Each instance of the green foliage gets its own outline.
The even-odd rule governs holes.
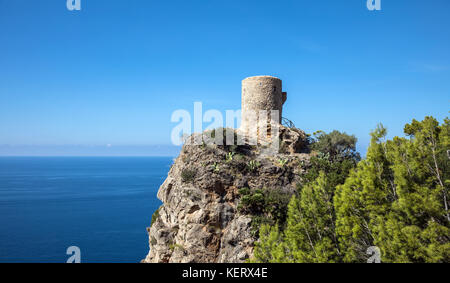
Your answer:
[[[260,167],[260,163],[258,161],[252,160],[247,164],[247,168],[250,172],[254,172]]]
[[[278,162],[279,166],[283,168],[287,163],[289,161],[286,159],[279,159]]]
[[[283,226],[286,220],[287,212],[287,208],[291,195],[288,193],[278,189],[262,189],[251,190],[248,188],[243,188],[238,191],[241,196],[240,202],[238,208],[241,213],[252,215],[252,232],[256,237],[260,228],[264,224]]]
[[[337,162],[330,159],[325,155],[312,156],[309,163],[311,164],[307,172],[303,177],[304,179],[304,184],[308,184],[314,182],[319,176],[321,172],[325,173],[327,177],[329,183],[334,187],[345,182],[345,180],[349,173],[357,164],[358,160],[353,158],[343,159]],[[302,187],[300,184],[300,188]]]
[[[251,262],[258,263],[285,262],[285,250],[282,244],[282,233],[280,233],[277,225],[271,226],[266,224],[261,226],[260,231],[260,239],[255,245],[254,259],[251,260]]]
[[[254,215],[252,216],[251,227],[251,234],[252,236],[257,238],[259,236],[261,227],[265,225],[269,226],[270,227],[277,226],[278,228],[277,222],[276,222],[271,218],[266,215]]]
[[[340,239],[340,246],[345,255],[344,260],[348,262],[364,262],[367,258],[366,251],[369,246],[378,246],[381,250],[383,262],[450,262],[450,235],[449,198],[448,189],[450,173],[447,152],[450,145],[450,124],[447,118],[441,126],[433,117],[427,117],[421,122],[415,121],[405,126],[405,133],[410,139],[396,137],[392,140],[384,141],[387,131],[381,124],[372,134],[372,140],[367,153],[367,158],[359,163],[357,169],[351,173],[345,184],[339,187],[336,193],[335,204],[337,219],[336,230]]]
[[[360,155],[356,150],[356,138],[337,131],[334,131],[329,134],[319,132],[313,140],[311,147],[314,149],[316,154],[311,157],[310,162],[310,167],[307,172],[303,177],[305,180],[305,185],[314,182],[316,178],[318,178],[321,172],[325,173],[331,187],[335,187],[340,184],[343,184],[351,169],[354,168],[360,159]],[[334,149],[326,148],[329,147]]]
[[[315,156],[311,158],[309,171],[303,176],[304,183],[298,185],[298,196],[293,196],[289,203],[285,228],[282,232],[273,228],[267,228],[265,237],[261,236],[258,244],[255,249],[255,262],[340,262],[342,257],[340,253],[335,227],[336,220],[333,202],[334,193],[337,185],[343,184],[351,169],[355,167],[359,159],[359,154],[355,151],[357,138],[335,131],[327,135],[322,132],[318,134],[312,145],[315,151]],[[259,250],[269,248],[275,234],[279,238],[278,244],[273,251],[276,255],[268,255],[267,250]]]
[[[154,222],[159,218],[160,214],[159,214],[161,207],[157,209],[153,214],[151,219],[151,223],[150,227],[153,226]]]
[[[251,194],[250,193],[250,189],[245,187],[245,188],[238,189],[240,190],[238,191],[240,195],[245,195],[243,196]]]
[[[298,197],[294,195],[288,205],[287,221],[284,231],[280,232],[277,227],[269,229],[265,236],[261,229],[259,241],[255,248],[255,262],[282,262],[305,263],[340,262],[343,259],[338,246],[338,241],[335,229],[335,216],[332,198],[334,189],[328,182],[326,175],[322,172],[314,182],[303,187]],[[267,253],[267,247],[271,247],[271,242],[274,238],[276,234],[278,238],[278,245],[272,250],[273,254]]]
[[[241,192],[247,192],[241,197],[240,201],[239,206],[240,211],[245,213],[252,214],[257,214],[261,213],[264,209],[265,202],[265,198],[262,190],[259,189],[250,191],[251,190],[245,190],[248,188],[243,188],[245,189],[241,189]]]
[[[273,219],[273,224],[278,223],[280,227],[283,227],[286,221],[287,213],[287,207],[292,196],[290,193],[282,191],[278,189],[266,189],[263,191],[264,197],[264,203],[265,207],[264,209],[264,213],[269,216],[270,219]]]
[[[194,180],[196,173],[196,171],[194,170],[186,169],[186,168],[182,170],[181,175],[182,181],[185,183],[192,182]]]
[[[218,163],[214,163],[213,166],[213,170],[215,173],[219,173],[220,171],[220,165]]]
[[[170,245],[169,243],[169,248],[172,252],[173,251],[176,249],[178,249],[182,251],[185,251],[185,249],[182,245],[176,244],[171,243]]]
[[[340,262],[340,254],[334,227],[335,217],[332,199],[334,188],[330,186],[325,174],[321,172],[319,177],[312,183],[305,186],[301,192],[298,198],[293,197],[289,205],[287,225],[285,232],[285,243],[290,253],[287,254],[287,261],[301,263]]]
[[[312,144],[310,146],[313,151],[316,151],[325,155],[334,162],[339,161],[346,159],[354,159],[359,160],[360,158],[359,154],[356,151],[356,144],[357,140],[355,136],[351,136],[340,132],[335,130],[328,134],[321,131],[316,132],[311,140]]]
[[[233,158],[235,154],[234,152],[229,152],[228,154],[227,152],[226,158],[226,162],[229,163],[233,161]]]
[[[448,190],[450,183],[450,120],[446,118],[442,124],[432,117],[427,117],[422,121],[413,121],[405,126],[404,131],[407,137],[397,137],[386,141],[387,129],[380,124],[371,134],[372,138],[365,159],[361,161],[356,149],[356,137],[335,131],[329,133],[317,132],[311,140],[312,155],[307,173],[302,176],[302,184],[298,184],[298,194],[291,196],[278,190],[252,190],[245,188],[238,190],[241,197],[239,208],[241,212],[252,215],[252,227],[259,239],[255,246],[253,262],[366,262],[368,258],[367,251],[369,247],[376,246],[380,249],[382,262],[450,262],[450,196]],[[246,168],[252,173],[260,166],[256,161],[250,161]]]

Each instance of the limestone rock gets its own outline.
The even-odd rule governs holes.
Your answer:
[[[185,145],[171,168],[167,178],[158,191],[158,197],[163,203],[156,220],[148,230],[150,251],[143,262],[150,263],[241,263],[252,257],[255,238],[251,230],[252,216],[241,213],[238,208],[240,199],[239,190],[244,187],[253,188],[268,188],[272,190],[281,190],[293,193],[301,179],[301,174],[309,160],[306,135],[300,130],[281,127],[280,138],[283,145],[280,153],[268,154],[259,146],[227,146],[205,145],[201,146]],[[251,161],[259,165],[250,170],[248,166]],[[233,158],[228,158],[232,151]]]

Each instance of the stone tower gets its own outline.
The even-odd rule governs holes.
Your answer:
[[[287,98],[287,93],[282,91],[282,81],[278,78],[270,76],[256,76],[247,78],[242,81],[242,109],[241,130],[247,133],[249,133],[252,128],[256,127],[255,114],[256,112],[257,120],[261,119],[259,112],[261,110],[265,110],[269,111],[274,110],[279,110],[279,115],[278,120],[281,124],[282,112],[282,108]],[[268,120],[271,118],[267,117],[265,118]]]

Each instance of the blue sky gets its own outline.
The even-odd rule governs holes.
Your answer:
[[[193,102],[202,101],[204,109],[240,109],[241,80],[252,75],[273,75],[281,78],[289,97],[283,114],[307,132],[336,129],[356,135],[359,139],[358,148],[364,152],[369,141],[369,133],[380,121],[387,127],[391,136],[402,135],[403,126],[413,118],[420,119],[431,114],[441,121],[448,115],[450,98],[450,0],[382,1],[382,11],[367,11],[365,0],[320,1],[208,0],[159,1],[81,0],[82,11],[67,11],[66,0],[35,1],[23,0],[0,0],[0,155],[27,154],[27,147],[46,155],[82,154],[70,150],[76,147],[137,147],[135,154],[147,154],[147,146],[170,145],[170,133],[175,124],[170,122],[171,113],[179,108],[193,111]]]

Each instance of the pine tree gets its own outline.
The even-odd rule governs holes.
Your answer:
[[[371,227],[376,223],[385,221],[378,216],[388,209],[388,200],[394,198],[393,182],[392,173],[387,163],[386,149],[381,140],[385,137],[387,132],[385,128],[380,124],[372,134],[372,139],[368,150],[366,159],[359,162],[357,169],[351,172],[344,185],[338,186],[334,200],[337,220],[336,221],[336,229],[340,242],[340,247],[344,255],[344,261],[349,262],[362,262],[366,261],[368,257],[366,252],[369,247],[374,246],[374,238]]]
[[[300,193],[299,199],[294,196],[291,201],[288,208],[288,218],[284,241],[288,252],[287,257],[289,262],[304,263],[339,262],[339,251],[334,226],[335,219],[332,201],[332,195],[334,188],[329,186],[328,180],[322,171],[316,181],[304,187]]]
[[[449,122],[447,118],[442,126],[432,117],[426,117],[422,122],[414,121],[404,127],[409,139],[396,137],[389,141],[382,141],[386,134],[386,129],[381,126],[374,131],[366,159],[360,162],[356,170],[351,173],[344,185],[338,187],[334,201],[337,217],[336,227],[342,251],[345,255],[344,260],[351,262],[361,262],[367,259],[366,249],[371,246],[379,246],[383,262],[448,262],[450,258],[450,222],[448,214],[449,159],[446,152],[449,147]]]
[[[343,183],[350,170],[355,167],[360,157],[356,150],[356,138],[334,130],[330,135],[319,131],[312,146],[313,156],[310,161],[310,167],[307,174],[303,176],[304,183],[298,186],[298,196],[293,197],[288,206],[287,219],[284,231],[279,231],[277,227],[265,227],[260,233],[260,238],[255,248],[255,258],[257,262],[340,262],[341,258],[335,226],[335,215],[333,201],[334,193],[336,186]]]
[[[254,258],[250,260],[250,262],[257,263],[279,263],[286,262],[285,251],[282,235],[279,231],[278,225],[271,226],[266,224],[261,226],[259,233],[259,241],[255,245]]]
[[[299,187],[298,195],[293,197],[288,206],[287,219],[284,231],[280,231],[278,225],[272,227],[266,226],[261,229],[260,239],[255,248],[255,258],[259,262],[366,262],[369,256],[367,253],[369,248],[375,246],[380,249],[382,262],[450,262],[450,198],[448,190],[450,183],[450,120],[446,118],[441,126],[433,117],[426,117],[422,122],[414,120],[406,125],[404,131],[408,138],[396,137],[391,140],[386,140],[387,130],[380,124],[373,133],[366,157],[355,166],[358,156],[354,154],[353,139],[337,132],[330,136],[320,132],[313,148],[319,151],[311,159],[311,167],[304,177],[305,183]]]

